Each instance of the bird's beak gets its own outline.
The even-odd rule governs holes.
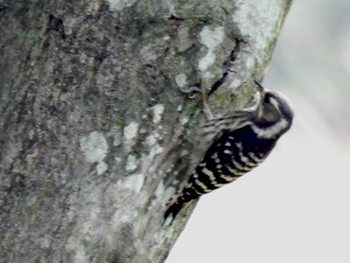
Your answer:
[[[258,88],[259,93],[262,95],[264,94],[266,90],[258,81],[254,80],[255,83]]]

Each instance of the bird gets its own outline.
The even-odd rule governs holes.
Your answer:
[[[209,146],[203,158],[188,178],[183,187],[174,195],[169,200],[166,205],[163,222],[169,222],[166,224],[171,224],[181,209],[189,204],[203,195],[234,181],[243,175],[247,173],[264,161],[271,152],[279,138],[290,129],[294,116],[293,110],[289,102],[284,95],[276,91],[272,91],[265,88],[257,81],[254,80],[257,91],[257,101],[253,107],[236,110],[230,114],[207,120],[202,128],[203,140],[207,141]],[[209,116],[213,116],[210,112]]]

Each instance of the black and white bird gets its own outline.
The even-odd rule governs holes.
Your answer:
[[[212,142],[203,159],[198,165],[187,181],[184,187],[168,201],[164,216],[164,220],[171,223],[181,209],[192,201],[203,195],[234,181],[257,166],[264,161],[274,147],[278,139],[291,127],[293,119],[293,111],[288,101],[278,92],[267,90],[259,83],[255,81],[255,83],[258,88],[258,101],[253,107],[245,109],[237,110],[229,116],[208,120],[202,129],[206,140]]]

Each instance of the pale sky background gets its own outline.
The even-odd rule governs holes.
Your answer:
[[[350,0],[324,0],[312,1],[295,0],[288,15],[276,48],[272,62],[263,83],[268,88],[283,92],[291,101],[294,106],[296,118],[292,129],[281,139],[276,148],[263,164],[237,181],[229,185],[202,197],[182,234],[165,263],[281,263],[350,263],[350,257],[350,109]]]

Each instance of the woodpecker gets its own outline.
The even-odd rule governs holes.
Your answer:
[[[206,140],[212,142],[205,154],[203,159],[197,166],[187,181],[184,187],[168,201],[164,217],[164,222],[168,221],[172,222],[181,209],[192,201],[203,195],[234,181],[257,166],[264,161],[274,147],[278,139],[291,127],[294,114],[292,109],[289,103],[283,95],[275,91],[271,91],[264,88],[259,82],[255,81],[258,98],[257,102],[253,107],[234,111],[231,115],[226,116],[209,120],[203,125],[203,134]]]

